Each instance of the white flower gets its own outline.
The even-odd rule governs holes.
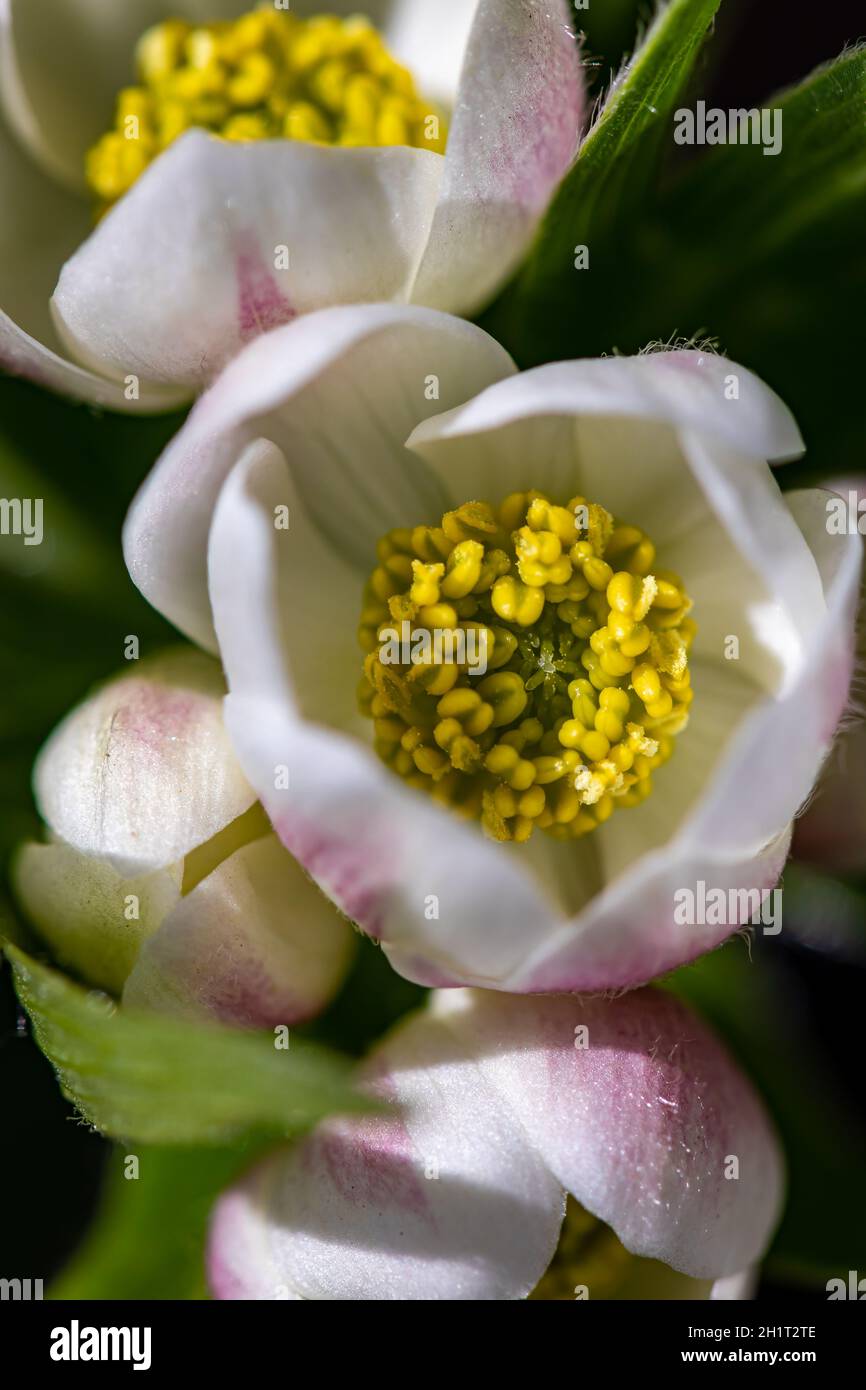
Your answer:
[[[584,101],[579,59],[566,0],[376,0],[369,6],[390,50],[416,80],[421,96],[449,114],[447,154],[399,143],[399,133],[378,128],[362,148],[317,144],[301,139],[237,139],[221,139],[192,127],[172,140],[93,230],[92,200],[84,183],[85,153],[112,124],[118,91],[130,88],[136,39],[166,11],[154,0],[0,0],[0,239],[0,366],[72,395],[116,409],[164,409],[189,398],[255,333],[327,304],[377,300],[412,302],[463,312],[482,303],[515,267],[576,148]],[[252,0],[175,0],[173,13],[198,24],[243,13]],[[266,6],[264,23],[297,24],[318,6],[299,0],[290,14]],[[148,143],[135,125],[117,137],[121,161]],[[204,120],[202,113],[173,99],[168,115],[182,127]],[[216,101],[223,101],[227,71],[219,67]]]
[[[559,997],[535,1000],[466,990],[433,995],[431,1009],[404,1021],[375,1049],[366,1066],[369,1088],[387,1105],[383,1115],[326,1122],[300,1145],[273,1154],[218,1203],[210,1239],[209,1274],[214,1296],[225,1299],[497,1300],[523,1298],[537,1287],[556,1252],[567,1193],[578,1199],[584,1215],[570,1207],[557,1257],[539,1297],[743,1298],[749,1295],[749,1269],[762,1257],[779,1216],[783,1183],[782,1161],[769,1121],[752,1089],[708,1030],[670,995],[643,989],[610,1002]],[[585,1217],[587,1212],[615,1232],[622,1246]],[[579,1239],[575,1217],[594,1239]]]
[[[23,845],[13,867],[13,881],[23,908],[62,963],[129,1004],[191,1018],[214,1018],[239,1026],[292,1025],[316,1014],[338,989],[352,955],[352,933],[277,840],[234,758],[222,723],[221,702],[224,689],[217,664],[201,653],[180,649],[140,663],[87,698],[55,730],[37,759],[34,779],[38,807],[52,835],[48,843]]]
[[[829,535],[821,492],[781,493],[767,464],[799,454],[803,444],[788,409],[747,370],[696,350],[553,364],[517,376],[505,352],[479,329],[432,310],[391,306],[322,310],[256,341],[232,364],[201,402],[146,482],[126,522],[125,551],[133,578],[151,602],[195,640],[221,653],[230,689],[225,716],[238,756],[282,840],[339,907],[380,941],[398,971],[430,986],[466,984],[517,992],[593,990],[639,984],[713,947],[755,913],[754,894],[774,887],[786,859],[793,818],[814,783],[847,697],[860,557],[859,538]],[[694,604],[691,719],[643,802],[616,780],[612,760],[580,743],[590,774],[577,788],[582,828],[618,807],[592,834],[563,840],[538,829],[527,843],[498,843],[384,766],[373,750],[370,721],[359,714],[357,626],[377,541],[386,531],[436,523],[446,509],[532,489],[561,504],[578,493],[653,537],[643,602]],[[550,821],[538,764],[511,840]],[[648,739],[636,767],[653,767],[653,741],[669,741],[663,705],[651,702],[633,739]],[[685,890],[699,903],[722,899],[724,908],[690,924],[676,908]],[[631,695],[639,671],[631,657],[609,683]],[[438,751],[422,738],[418,767],[442,773]],[[668,689],[685,691],[658,650],[650,648]],[[289,768],[289,788],[275,786],[275,767]],[[676,695],[673,718],[680,727],[687,696]],[[594,776],[609,779],[602,802],[595,800]],[[608,611],[598,594],[594,602],[594,628]]]

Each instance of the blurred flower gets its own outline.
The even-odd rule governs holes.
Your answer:
[[[92,984],[122,996],[124,1003],[191,1018],[215,1018],[240,1026],[295,1024],[319,1012],[340,986],[352,954],[352,933],[276,839],[234,757],[222,723],[221,700],[224,688],[217,664],[203,654],[179,648],[137,665],[134,671],[104,685],[67,716],[40,753],[34,775],[37,804],[50,832],[49,843],[23,845],[13,865],[13,882],[22,907],[60,962]]]
[[[428,985],[470,984],[517,992],[592,990],[638,984],[711,948],[755,914],[754,896],[775,884],[786,858],[793,818],[812,786],[848,695],[860,540],[828,534],[821,492],[780,493],[766,461],[793,457],[803,446],[788,409],[749,372],[721,358],[692,351],[554,364],[518,375],[499,346],[477,328],[427,309],[361,306],[312,314],[251,344],[205,396],[142,488],[126,523],[125,552],[134,579],[151,602],[201,644],[219,648],[229,681],[226,722],[237,752],[280,837],[338,906],[376,938],[401,974]],[[474,689],[467,671],[443,698],[437,694],[441,669],[389,667],[373,694],[355,645],[359,611],[365,647],[382,615],[407,612],[417,625],[490,627],[507,660]],[[729,912],[695,922],[677,920],[676,895],[723,893]],[[583,528],[567,552],[556,538],[566,500]],[[528,521],[509,537],[517,495]],[[378,541],[381,569],[363,594]]]
[[[6,191],[0,228],[0,365],[52,388],[114,409],[166,409],[192,396],[251,337],[299,314],[331,303],[391,299],[465,311],[482,303],[515,267],[576,148],[584,103],[580,64],[564,0],[375,0],[370,9],[382,35],[364,20],[321,17],[307,0],[243,15],[245,0],[174,0],[175,19],[148,30],[166,11],[160,0],[0,0],[0,179]],[[93,193],[108,214],[91,230]],[[131,87],[136,38],[137,82]]]
[[[705,1026],[669,995],[646,989],[611,1001],[546,998],[535,1000],[467,990],[433,994],[431,1009],[403,1021],[372,1053],[365,1067],[369,1090],[395,1109],[383,1117],[327,1121],[297,1147],[276,1152],[219,1202],[211,1232],[209,1266],[211,1290],[222,1299],[497,1299],[590,1297],[747,1297],[750,1267],[761,1258],[779,1217],[783,1185],[782,1161],[767,1116],[750,1086]]]

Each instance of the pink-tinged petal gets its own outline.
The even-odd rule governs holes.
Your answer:
[[[755,852],[715,856],[705,840],[702,847],[675,844],[645,855],[589,902],[586,908],[569,922],[564,922],[498,986],[504,990],[531,994],[628,988],[645,983],[712,950],[742,926],[747,926],[761,902],[769,927],[780,920],[769,895],[778,884],[789,850],[790,828],[763,849]],[[682,891],[690,891],[696,904],[717,901],[708,895],[720,892],[725,895],[721,921],[714,921],[715,912],[704,911],[711,921],[678,921]]]
[[[59,842],[47,844],[26,843],[16,854],[11,872],[14,891],[23,911],[58,962],[94,986],[119,995],[140,950],[141,944],[156,929],[180,899],[180,866],[175,866],[135,878],[122,878],[110,864],[90,857]]]
[[[318,1014],[341,984],[352,957],[354,941],[350,929],[273,835],[241,847],[215,868],[177,904],[156,933],[146,940],[124,989],[123,1003],[192,1019],[214,1019],[236,1027],[269,1027],[298,1024]]]
[[[662,1261],[696,1278],[733,1275],[761,1257],[778,1222],[783,1188],[782,1160],[770,1122],[754,1091],[716,1039],[679,1001],[659,991],[643,990],[610,1001],[561,997],[534,1000],[497,994],[452,992],[436,998],[439,1011],[557,1178],[586,1209],[611,1227],[631,1252]]]
[[[149,601],[203,646],[214,642],[207,588],[206,551],[213,508],[225,479],[246,448],[263,435],[282,449],[292,466],[292,488],[324,536],[359,568],[353,622],[365,575],[375,561],[375,541],[390,527],[441,514],[442,492],[423,465],[404,448],[404,440],[420,419],[454,404],[515,370],[507,353],[477,327],[429,310],[382,305],[334,308],[301,318],[248,346],[205,395],[141,489],[128,515],[123,546],[132,577]],[[314,600],[321,585],[318,577],[305,577],[306,601]],[[287,540],[294,544],[293,518]]]
[[[494,1300],[524,1298],[540,1278],[554,1253],[563,1212],[563,1192],[476,1062],[442,1024],[425,1014],[405,1022],[377,1049],[367,1068],[371,1091],[395,1108],[389,1113],[352,1122],[328,1121],[299,1146],[275,1155],[218,1204],[208,1259],[212,1290],[218,1298],[295,1298],[335,1300]]]
[[[70,362],[28,334],[8,315],[0,310],[0,368],[13,376],[21,377],[45,389],[87,404],[120,413],[141,414],[160,414],[179,407],[188,399],[188,392],[155,387],[141,383],[118,384]]]
[[[298,720],[276,702],[228,696],[224,716],[242,767],[255,785],[279,837],[335,904],[367,933],[380,940],[393,965],[408,977],[429,985],[472,983],[495,987],[519,967],[528,952],[550,937],[558,924],[555,909],[515,859],[505,856],[475,827],[466,825],[422,794],[407,789],[358,741]]]
[[[220,1200],[212,1229],[208,1262],[212,1290],[221,1299],[497,1300],[523,1298],[534,1288],[553,1255],[563,1210],[563,1187],[614,1230],[629,1250],[701,1280],[717,1280],[712,1296],[746,1296],[740,1270],[761,1257],[778,1217],[782,1190],[782,1164],[770,1124],[754,1092],[707,1029],[673,997],[647,990],[612,1001],[563,998],[530,1000],[469,991],[434,996],[433,1009],[400,1024],[372,1054],[365,1069],[372,1092],[394,1107],[380,1117],[323,1123],[301,1146],[275,1154]],[[671,1296],[706,1297],[708,1286],[680,1287],[674,1277]],[[648,1267],[634,1266],[639,1280]]]
[[[433,152],[403,147],[348,149],[288,141],[230,143],[196,129],[185,134],[152,164],[64,267],[52,302],[61,338],[75,359],[119,378],[135,372],[143,381],[200,389],[253,337],[307,312],[333,304],[406,299],[429,227],[441,173],[442,158]]]
[[[505,6],[498,0],[479,0],[468,39],[447,145],[441,190],[429,238],[412,291],[412,301],[461,312],[478,307],[510,273],[520,259],[554,191],[574,157],[586,105],[578,48],[572,31],[573,15],[564,0],[516,0]]]
[[[245,812],[257,799],[234,758],[222,719],[221,696],[224,688],[218,665],[197,652],[179,649],[133,666],[130,672],[97,690],[63,720],[40,752],[33,777],[39,811],[54,833],[78,851],[111,862],[120,873],[134,875],[177,862]]]

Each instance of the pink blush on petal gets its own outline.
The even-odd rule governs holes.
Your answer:
[[[384,912],[384,897],[391,885],[392,875],[386,855],[375,856],[369,844],[362,842],[353,843],[323,834],[320,829],[298,819],[284,814],[271,818],[279,839],[343,912],[367,934],[377,940],[382,933]]]
[[[296,312],[277,284],[271,271],[265,263],[253,238],[248,235],[236,252],[236,273],[238,289],[238,331],[241,342],[245,344],[261,334],[286,324],[296,317]]]

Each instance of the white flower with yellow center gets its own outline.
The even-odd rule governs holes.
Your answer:
[[[329,304],[392,299],[465,312],[480,306],[515,267],[576,149],[584,103],[579,56],[564,0],[370,0],[363,18],[341,0],[321,11],[309,0],[251,8],[251,0],[0,0],[0,366],[72,395],[117,409],[164,409],[191,397],[254,335]]]
[[[225,718],[241,763],[281,839],[336,904],[381,943],[397,970],[426,985],[467,984],[523,993],[634,986],[706,951],[753,917],[785,865],[793,819],[811,789],[848,698],[860,538],[829,534],[823,493],[781,493],[767,463],[796,456],[803,445],[789,410],[746,369],[694,350],[552,364],[518,375],[506,353],[481,330],[434,310],[383,305],[324,310],[258,339],[227,370],[195,409],[134,502],[125,530],[126,561],[145,596],[197,642],[220,652],[229,683]]]

